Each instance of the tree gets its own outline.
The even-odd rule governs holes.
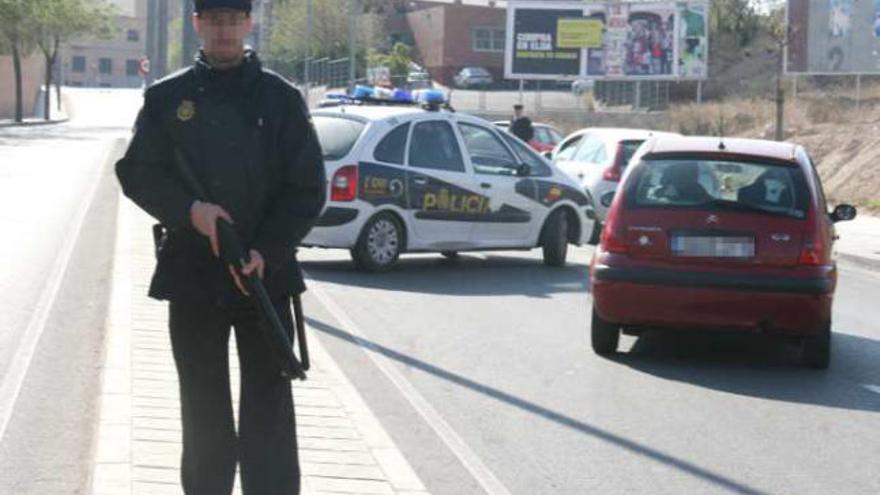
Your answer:
[[[392,76],[408,76],[412,60],[410,55],[411,51],[411,47],[403,43],[399,42],[394,44],[389,54],[384,54],[372,49],[368,52],[368,64],[372,67],[379,66],[383,66],[388,68]]]
[[[349,16],[351,0],[313,0],[312,37],[307,44],[306,35],[307,29],[306,1],[288,1],[281,3],[276,3],[273,8],[274,19],[269,50],[265,55],[272,62],[282,65],[290,65],[307,58],[342,58],[349,55]],[[372,13],[372,4],[368,2],[359,4],[364,13],[358,12],[358,34],[357,38],[358,58],[364,57],[367,47],[375,46],[380,39],[379,16]]]
[[[27,0],[32,3],[32,9],[35,42],[45,59],[44,119],[50,120],[50,104],[49,91],[60,45],[72,39],[86,35],[91,35],[108,40],[117,34],[117,28],[114,23],[116,12],[115,7],[104,0]],[[60,88],[58,94],[60,102]]]
[[[21,62],[23,57],[28,56],[33,49],[33,3],[29,0],[0,0],[0,37],[3,41],[4,52],[11,54],[13,61],[15,89],[15,122],[23,122],[23,106]]]

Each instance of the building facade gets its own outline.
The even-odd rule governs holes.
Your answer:
[[[415,57],[420,64],[425,67],[434,79],[445,85],[452,85],[454,76],[463,68],[476,66],[486,68],[496,80],[503,80],[505,31],[506,25],[506,2],[489,0],[417,0],[405,2],[392,1],[385,10],[386,16],[384,26],[387,36],[385,49],[399,40],[415,47]]]
[[[21,63],[22,75],[22,92],[23,114],[25,118],[33,116],[44,79],[44,60],[42,56],[37,54],[24,58]],[[15,85],[13,61],[11,56],[0,56],[0,119],[14,118],[15,113]]]
[[[115,39],[103,40],[78,40],[68,43],[60,57],[62,80],[65,85],[81,87],[139,87],[143,85],[144,79],[139,70],[140,61],[145,57],[147,16],[146,0],[114,0],[118,7],[120,14],[115,22],[119,29]]]

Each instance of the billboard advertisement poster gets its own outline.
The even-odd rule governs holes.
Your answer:
[[[788,0],[786,7],[786,19],[791,38],[786,48],[785,72],[793,74],[833,75],[858,74],[880,74],[880,0]]]
[[[707,77],[708,34],[707,25],[708,0],[693,0],[684,2],[640,2],[514,1],[508,3],[507,49],[505,55],[505,77],[512,79],[636,79],[663,80],[683,78],[702,79]],[[530,44],[537,40],[543,43],[536,49]]]
[[[707,7],[705,3],[688,2],[679,4],[679,56],[678,63],[680,76],[686,78],[703,78],[707,76],[707,60],[708,56],[707,37]]]
[[[558,45],[558,27],[561,20],[581,17],[582,11],[578,9],[567,10],[555,9],[549,12],[545,9],[522,9],[517,12],[514,24],[513,35],[513,49],[514,53],[513,72],[546,75],[578,76],[580,68],[580,49],[562,48]]]
[[[872,27],[875,38],[880,38],[880,0],[874,0],[874,7],[872,21]]]

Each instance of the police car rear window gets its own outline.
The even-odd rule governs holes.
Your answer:
[[[405,160],[405,148],[410,124],[406,123],[398,126],[388,133],[380,142],[376,147],[374,151],[374,158],[378,161],[388,163],[403,165]]]
[[[314,116],[313,121],[323,153],[324,160],[338,160],[346,156],[351,150],[357,142],[365,127],[365,123],[360,122],[349,118],[326,116]]]

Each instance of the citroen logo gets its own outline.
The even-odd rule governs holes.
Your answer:
[[[720,219],[717,215],[711,214],[713,215],[709,215],[706,219],[706,223],[709,224],[718,224],[720,223]]]

